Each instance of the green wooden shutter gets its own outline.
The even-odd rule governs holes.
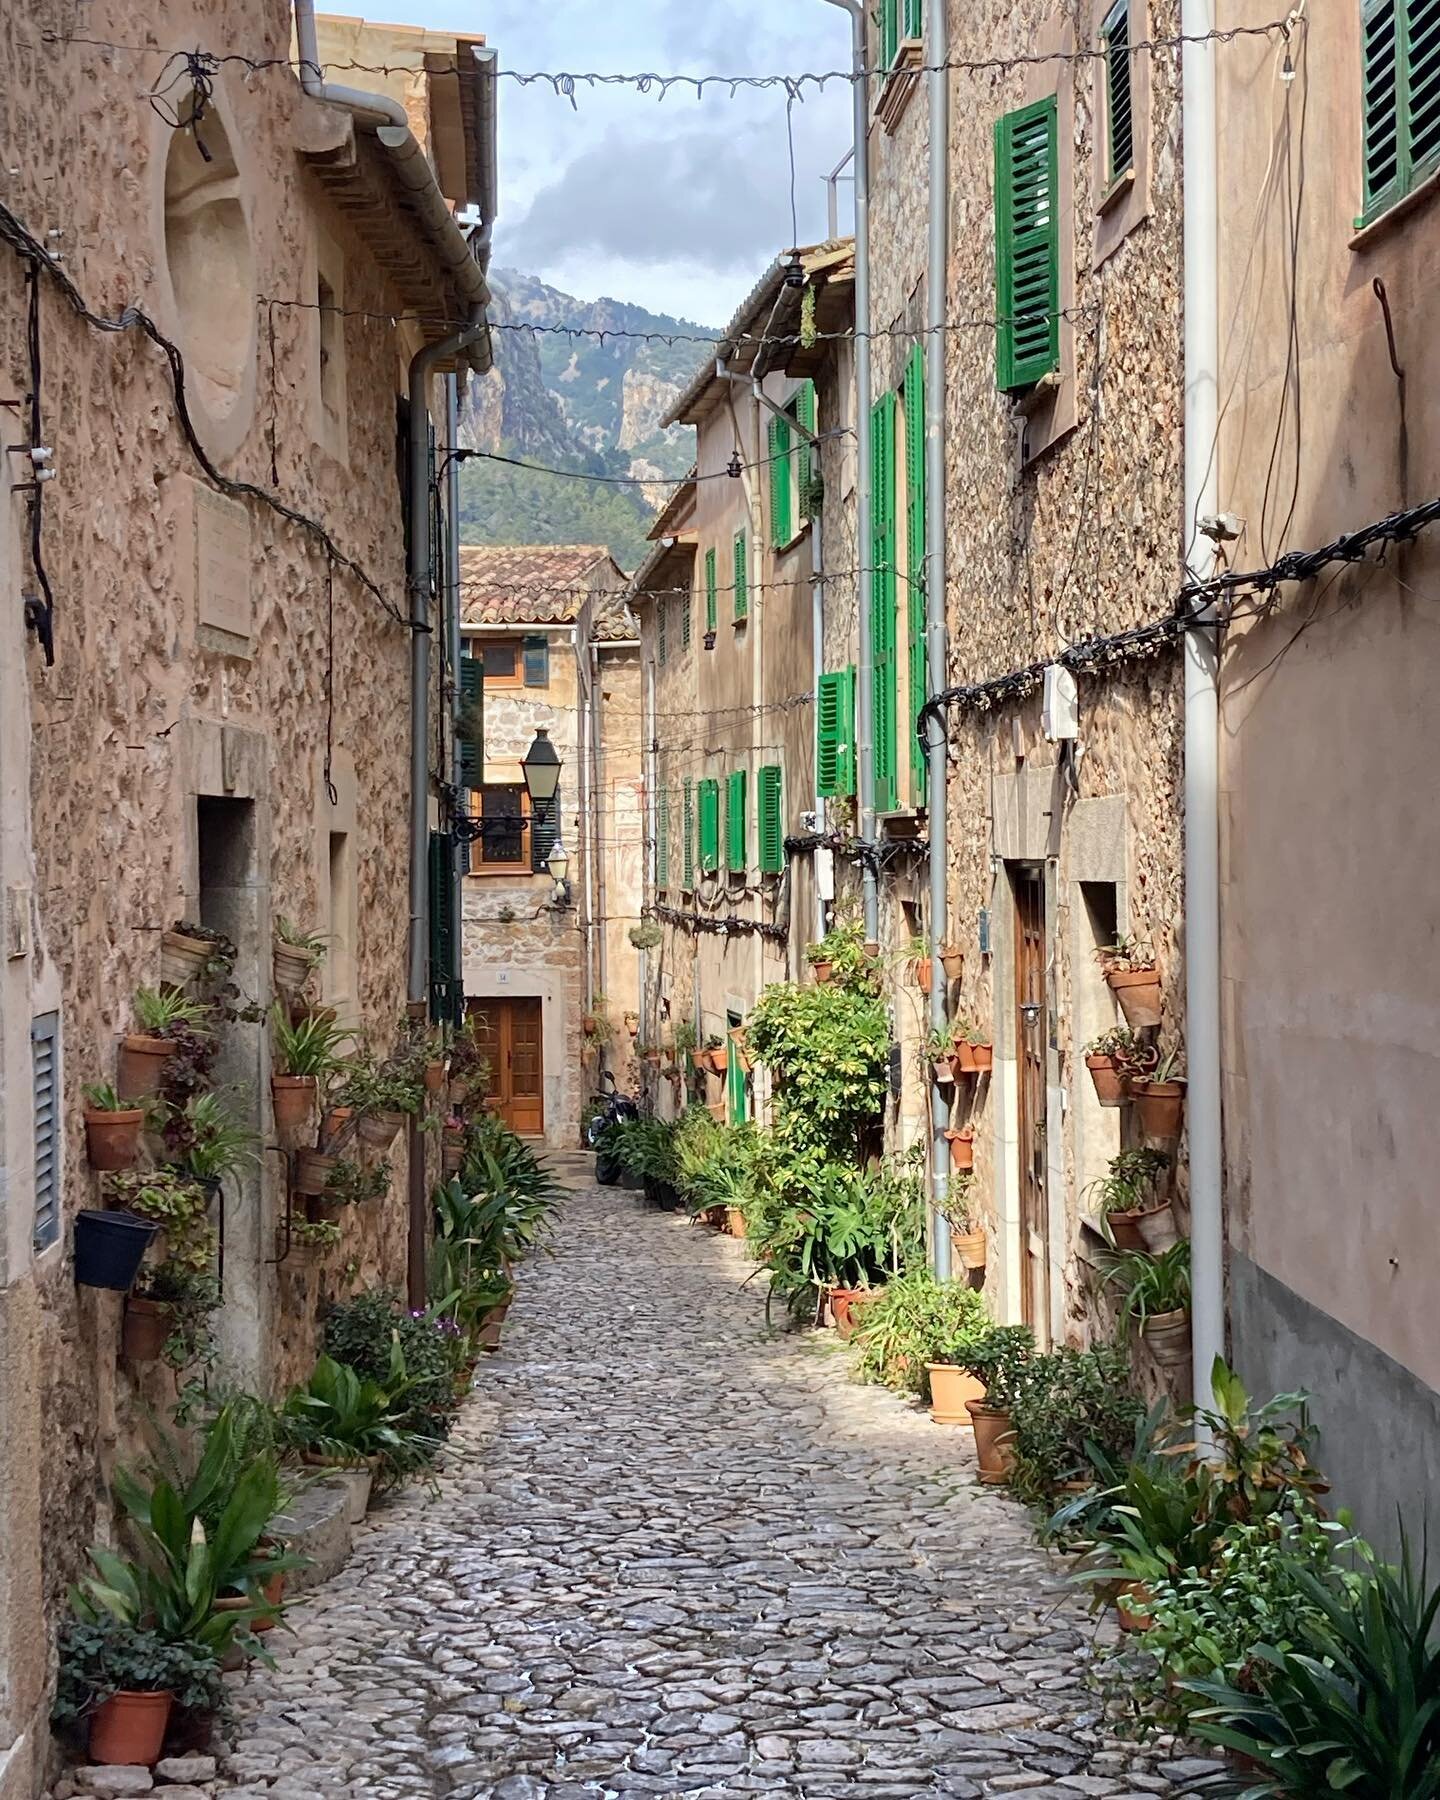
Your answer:
[[[747,534],[742,530],[735,536],[733,558],[734,582],[733,596],[734,606],[733,616],[736,622],[748,618],[748,587]]]
[[[669,885],[669,817],[670,795],[668,787],[661,786],[657,795],[656,818],[656,874],[657,888],[667,889]]]
[[[727,867],[731,872],[744,873],[748,864],[747,774],[744,769],[733,771],[728,778],[726,818]]]
[[[897,597],[895,479],[896,395],[890,392],[875,404],[871,421],[873,458],[871,528],[872,595],[871,618],[871,661],[873,680],[873,763],[876,812],[895,811],[897,804],[896,720],[898,697],[896,658],[897,636],[896,605]]]
[[[907,39],[922,39],[924,34],[925,0],[905,0],[904,34]]]
[[[1116,0],[1101,28],[1101,44],[1104,57],[1108,130],[1106,173],[1107,186],[1123,178],[1134,163],[1133,81],[1129,29],[1129,0]]]
[[[429,843],[428,895],[429,989],[431,1019],[436,1022],[453,1020],[456,1005],[454,970],[455,927],[452,878],[453,839],[448,833],[431,832]]]
[[[719,870],[719,784],[715,778],[705,778],[698,783],[698,814],[699,864],[702,873],[713,873]]]
[[[727,1062],[726,1087],[729,1124],[740,1125],[746,1121],[748,1108],[747,1077],[740,1057],[737,1053],[733,1040],[727,1040],[729,1051]],[[731,1030],[743,1025],[743,1017],[732,1012],[727,1012],[727,1025]]]
[[[545,873],[550,854],[561,835],[561,796],[558,787],[557,792],[549,801],[534,801],[531,819],[531,873]]]
[[[857,725],[858,667],[851,663],[845,670],[842,691],[841,749],[840,757],[839,790],[843,795],[854,796],[858,791],[859,777]]]
[[[856,790],[855,727],[855,701],[856,669],[851,665],[848,669],[821,674],[817,696],[817,790],[823,797],[852,796]]]
[[[789,421],[783,418],[772,418],[768,430],[771,509],[771,539],[774,547],[782,547],[789,543],[794,534],[793,525],[791,482],[792,476],[792,433]]]
[[[693,596],[688,587],[681,597],[681,642],[682,650],[689,650],[692,638],[692,620]]]
[[[899,51],[900,12],[901,0],[880,0],[880,62],[883,70],[889,70],[895,61]]]
[[[484,667],[482,658],[471,655],[461,657],[458,669],[460,696],[460,716],[457,728],[457,787],[470,792],[479,791],[483,784],[483,719]]]
[[[708,633],[713,633],[717,627],[717,590],[718,584],[717,561],[717,551],[713,547],[706,551],[705,562],[705,585],[706,629]]]
[[[1054,95],[998,119],[995,128],[996,284],[997,292],[997,384],[1006,392],[1030,386],[1059,365],[1058,105]]]
[[[1365,0],[1362,16],[1364,138],[1363,147],[1364,211],[1357,225],[1369,223],[1408,194],[1440,166],[1440,0]]]
[[[523,685],[527,687],[549,687],[549,642],[544,636],[529,636],[524,639],[523,650]]]
[[[696,854],[696,824],[694,782],[688,778],[683,782],[682,797],[683,878],[683,887],[686,892],[692,891],[695,884]]]
[[[759,769],[757,777],[757,824],[759,869],[766,874],[780,874],[784,867],[784,826],[782,806],[782,772],[779,765],[764,765]]]
[[[1413,187],[1440,166],[1440,0],[1408,0],[1406,15],[1406,117],[1410,166],[1409,186]]]
[[[926,590],[925,573],[927,543],[926,508],[925,405],[925,352],[923,344],[916,344],[909,360],[904,386],[907,501],[906,521],[909,732],[912,795],[922,801],[926,790],[926,758],[918,736],[919,713],[928,694]]]
[[[797,476],[796,486],[800,519],[810,521],[815,515],[815,481],[817,469],[814,447],[807,437],[799,437],[796,459]],[[817,429],[817,400],[814,382],[808,379],[802,383],[794,403],[798,423],[813,436]]]

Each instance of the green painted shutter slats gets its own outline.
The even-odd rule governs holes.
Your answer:
[[[1397,0],[1370,0],[1363,17],[1364,107],[1364,196],[1367,217],[1372,216],[1397,198],[1401,189],[1401,160],[1399,75],[1401,60],[1398,26]]]
[[[719,868],[719,782],[712,778],[705,778],[698,783],[698,810],[699,866],[702,873],[715,873]]]
[[[1440,167],[1440,0],[1366,0],[1362,15],[1364,133],[1363,138],[1364,213],[1358,223],[1366,224],[1403,198]]]
[[[717,591],[718,587],[717,550],[713,547],[706,551],[705,564],[705,588],[706,628],[707,632],[715,632],[717,625]]]
[[[483,714],[484,670],[483,659],[475,656],[463,656],[459,662],[460,718],[457,728],[457,785],[468,792],[479,791],[483,784]]]
[[[924,34],[924,22],[925,0],[905,0],[904,35],[907,39],[921,39]]]
[[[696,860],[696,821],[694,783],[692,779],[686,779],[683,784],[682,798],[683,874],[683,887],[686,892],[692,891],[695,884]]]
[[[1107,186],[1120,180],[1132,166],[1134,159],[1133,85],[1129,19],[1130,0],[1117,0],[1101,27],[1101,41],[1105,68],[1108,133],[1106,176]]]
[[[670,794],[668,788],[662,786],[658,792],[655,819],[656,847],[656,886],[663,890],[668,888],[670,879],[669,866],[669,826]]]
[[[1029,386],[1059,366],[1059,284],[1057,102],[1053,96],[1000,118],[995,125],[996,280],[997,292],[997,384],[1005,392]]]
[[[908,679],[910,764],[913,796],[920,801],[925,795],[927,771],[925,754],[918,735],[918,717],[928,693],[926,575],[925,348],[918,343],[912,351],[905,379],[905,444],[907,499],[906,522],[908,590]]]
[[[759,868],[764,874],[780,874],[784,867],[784,827],[782,803],[782,772],[779,765],[764,765],[759,769],[757,777],[757,821]]]
[[[729,776],[727,789],[726,826],[727,867],[732,872],[742,873],[747,869],[748,851],[747,781],[746,770],[735,770]]]
[[[855,735],[855,670],[853,664],[848,669],[821,674],[817,696],[817,791],[826,798],[852,795],[856,792]]]
[[[1440,164],[1440,0],[1409,0],[1407,11],[1407,48],[1408,64],[1407,119],[1413,184]]]
[[[687,590],[681,597],[681,642],[682,650],[689,650],[692,638],[692,618],[693,596],[687,585]]]
[[[800,518],[806,522],[814,517],[814,491],[816,471],[814,449],[808,438],[801,437],[798,442],[796,461],[797,475],[796,484]],[[796,416],[800,425],[813,436],[817,429],[817,405],[816,390],[813,381],[805,380],[795,399]]]
[[[549,642],[543,635],[524,638],[523,649],[523,685],[527,687],[547,687],[549,683]]]
[[[545,873],[550,854],[561,834],[561,797],[559,789],[549,801],[537,801],[533,803],[531,822],[531,873]]]
[[[880,59],[882,68],[888,70],[897,58],[899,46],[900,0],[880,0]]]
[[[897,601],[895,474],[896,395],[884,395],[874,406],[871,419],[873,464],[871,534],[872,570],[871,641],[873,684],[873,763],[876,812],[894,812],[897,802],[896,723],[898,692],[896,661],[897,635],[896,605]]]
[[[733,561],[734,583],[733,594],[734,608],[733,615],[736,622],[748,618],[748,558],[747,535],[742,531],[736,535],[734,542]]]
[[[660,598],[656,603],[657,635],[657,658],[659,665],[664,666],[668,659],[668,599]]]
[[[771,418],[768,430],[771,512],[771,536],[774,547],[781,547],[789,543],[794,534],[791,497],[792,457],[792,433],[789,421],[782,418]]]

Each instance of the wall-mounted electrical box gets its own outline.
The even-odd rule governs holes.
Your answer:
[[[1052,664],[1045,669],[1042,711],[1042,728],[1047,741],[1076,740],[1079,728],[1077,683],[1072,672],[1060,664]]]

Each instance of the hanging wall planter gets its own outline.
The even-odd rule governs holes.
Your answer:
[[[1116,1108],[1122,1104],[1128,1095],[1128,1077],[1125,1069],[1114,1057],[1098,1055],[1087,1055],[1085,1059],[1086,1066],[1090,1073],[1099,1104],[1105,1108]]]
[[[326,1193],[330,1178],[339,1161],[337,1157],[306,1148],[297,1151],[295,1158],[295,1171],[292,1184],[293,1191],[298,1194],[314,1197],[322,1196]]]
[[[921,993],[928,996],[933,989],[933,962],[930,956],[918,956],[912,959],[910,965],[916,983]]]
[[[1159,974],[1155,969],[1124,969],[1112,968],[1106,970],[1106,978],[1118,1002],[1128,1026],[1134,1031],[1160,1025],[1162,1015],[1162,999]]]
[[[729,1036],[733,1049],[733,1053],[738,1059],[741,1072],[748,1074],[753,1070],[753,1060],[748,1053],[746,1027],[740,1026],[729,1029]]]
[[[138,1273],[146,1250],[160,1228],[157,1224],[127,1211],[84,1210],[77,1215],[74,1228],[75,1280],[80,1285],[128,1293]]]
[[[1167,1142],[1177,1139],[1181,1133],[1186,1085],[1183,1079],[1163,1080],[1131,1080],[1130,1093],[1135,1105],[1141,1130],[1148,1140]]]
[[[433,1094],[441,1093],[445,1088],[447,1079],[447,1070],[444,1061],[435,1061],[425,1064],[423,1079],[426,1092]]]
[[[972,1042],[969,1046],[972,1071],[978,1074],[990,1072],[993,1067],[993,1046],[986,1042]]]
[[[406,1115],[397,1111],[361,1114],[357,1124],[357,1135],[361,1143],[371,1149],[381,1152],[387,1151],[394,1142],[405,1122]]]
[[[987,1236],[984,1229],[963,1233],[952,1233],[952,1244],[954,1252],[961,1264],[967,1271],[982,1270],[987,1266],[988,1256]]]
[[[288,995],[298,994],[304,989],[315,966],[316,957],[314,952],[277,939],[272,944],[272,965],[275,987],[280,993]]]
[[[158,1093],[163,1083],[167,1066],[175,1051],[175,1046],[169,1039],[141,1034],[128,1034],[122,1039],[117,1068],[117,1087],[120,1097],[126,1100],[144,1100]]]
[[[271,1076],[272,1107],[277,1131],[283,1134],[297,1133],[303,1130],[309,1123],[317,1090],[317,1079],[313,1076]]]
[[[173,1329],[173,1312],[168,1304],[152,1300],[132,1297],[127,1300],[122,1330],[121,1350],[125,1359],[134,1362],[154,1361],[159,1358]]]
[[[940,956],[946,980],[951,983],[960,980],[963,974],[964,956],[960,947],[951,942],[946,942],[940,946]]]
[[[201,975],[215,952],[215,943],[211,940],[191,937],[177,930],[163,932],[161,940],[161,987],[184,988]]]
[[[953,1085],[956,1077],[955,1059],[949,1055],[932,1058],[932,1068],[935,1081],[940,1085]]]
[[[1191,1360],[1192,1344],[1190,1313],[1185,1308],[1148,1316],[1140,1327],[1140,1336],[1156,1362],[1163,1369],[1174,1370],[1185,1366]]]
[[[88,1162],[96,1170],[112,1172],[132,1167],[138,1153],[140,1133],[146,1116],[143,1108],[116,1110],[88,1106],[84,1111]]]
[[[943,1134],[949,1144],[952,1168],[957,1171],[968,1171],[973,1169],[974,1151],[973,1130],[968,1127],[962,1130],[949,1129]]]

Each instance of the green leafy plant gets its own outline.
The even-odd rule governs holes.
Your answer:
[[[385,1382],[365,1377],[328,1356],[321,1356],[308,1382],[291,1390],[282,1408],[282,1425],[288,1445],[321,1461],[352,1467],[375,1461],[395,1480],[419,1467],[433,1457],[433,1440],[418,1441],[403,1426],[406,1379],[402,1352],[394,1344]]]
[[[385,1290],[369,1290],[333,1307],[325,1319],[323,1342],[325,1353],[363,1378],[385,1388],[392,1378],[397,1349],[406,1382],[393,1410],[393,1421],[399,1432],[436,1445],[448,1435],[454,1414],[453,1374],[459,1360],[455,1333],[436,1312],[411,1312],[402,1306],[397,1296]]]
[[[206,1030],[214,1024],[214,1008],[207,1002],[189,999],[178,989],[155,990],[141,987],[133,996],[136,1021],[143,1033],[152,1037],[171,1038],[182,1027]]]
[[[87,1105],[95,1112],[110,1113],[131,1111],[141,1106],[142,1102],[131,1102],[122,1098],[112,1083],[85,1084],[82,1090]]]
[[[156,1223],[165,1231],[169,1257],[184,1259],[186,1252],[199,1233],[210,1204],[210,1197],[197,1181],[184,1172],[160,1168],[122,1170],[108,1177],[108,1189],[111,1196],[120,1206]]]
[[[309,955],[316,967],[322,962],[328,951],[328,937],[320,933],[308,932],[283,916],[277,916],[274,922],[274,933],[277,940],[291,948]]]
[[[968,1371],[985,1385],[987,1404],[997,1410],[1011,1412],[1027,1381],[1036,1353],[1034,1333],[1027,1326],[1001,1326],[982,1321],[972,1328],[958,1333],[949,1346],[945,1358]]]
[[[772,1295],[780,1296],[797,1319],[816,1311],[827,1288],[866,1288],[894,1277],[923,1247],[924,1218],[919,1183],[912,1173],[892,1170],[875,1175],[831,1164],[821,1169],[790,1203],[760,1211],[746,1223],[752,1248],[769,1269]]]
[[[326,1179],[324,1198],[328,1203],[359,1206],[384,1197],[389,1191],[391,1176],[391,1164],[382,1159],[369,1166],[346,1158],[339,1158]]]
[[[888,1092],[890,1031],[887,1009],[872,988],[832,983],[803,986],[780,982],[765,989],[748,1021],[748,1045],[753,1058],[768,1067],[779,1089],[774,1130],[793,1144],[823,1148],[832,1157],[857,1165],[860,1161],[860,1136],[881,1117]]]
[[[1125,1073],[1139,1076],[1154,1064],[1156,1056],[1153,1046],[1128,1027],[1115,1026],[1089,1041],[1083,1046],[1082,1055],[1111,1058]]]
[[[66,1619],[59,1634],[57,1684],[50,1718],[59,1732],[78,1737],[87,1718],[98,1706],[118,1692],[172,1693],[179,1708],[194,1714],[226,1716],[229,1707],[218,1661],[208,1649],[194,1643],[169,1641],[159,1631],[130,1623],[103,1609],[90,1616]]]
[[[1022,1377],[1012,1383],[1009,1408],[1013,1430],[1013,1464],[1009,1484],[1022,1499],[1047,1501],[1063,1483],[1095,1478],[1097,1448],[1109,1460],[1121,1455],[1134,1440],[1136,1427],[1145,1414],[1145,1406],[1129,1386],[1129,1361],[1122,1347],[1102,1344],[1084,1351],[1066,1347],[1026,1359]]]
[[[866,951],[863,921],[853,916],[840,919],[819,943],[808,946],[805,954],[811,964],[831,964],[833,972],[829,983],[820,985],[863,987],[873,992],[878,990],[879,972],[875,959]]]
[[[1207,1460],[1226,1491],[1226,1509],[1236,1520],[1261,1518],[1276,1512],[1295,1512],[1328,1491],[1328,1484],[1309,1458],[1315,1434],[1308,1416],[1308,1397],[1299,1391],[1280,1395],[1256,1407],[1237,1374],[1218,1356],[1212,1366],[1211,1385],[1216,1405],[1210,1409],[1186,1408],[1183,1417],[1192,1425],[1200,1425],[1208,1440]],[[1175,1445],[1172,1454],[1199,1456],[1199,1445],[1191,1442]]]
[[[214,1251],[213,1237],[206,1240],[206,1262],[202,1268],[191,1268],[173,1256],[143,1268],[133,1288],[134,1297],[151,1301],[165,1307],[169,1329],[160,1357],[176,1370],[213,1362],[217,1352],[210,1320],[221,1304],[220,1285],[209,1263]]]
[[[383,1060],[361,1053],[347,1062],[345,1080],[334,1097],[334,1105],[352,1108],[361,1114],[397,1113],[411,1116],[419,1113],[424,1106],[425,1092],[422,1072],[403,1053]]]
[[[1156,1255],[1138,1251],[1111,1254],[1105,1265],[1105,1280],[1121,1297],[1118,1322],[1122,1330],[1134,1324],[1142,1329],[1148,1320],[1170,1313],[1189,1310],[1191,1295],[1190,1247],[1189,1240],[1180,1239],[1168,1249]]]
[[[649,950],[657,947],[663,939],[663,931],[660,925],[653,921],[646,921],[630,928],[627,935],[631,946],[638,950]]]
[[[684,1057],[693,1052],[697,1043],[697,1034],[695,1026],[689,1021],[681,1021],[675,1026],[674,1041],[677,1055]]]
[[[278,1001],[271,1010],[271,1018],[277,1074],[289,1077],[310,1077],[325,1079],[348,1067],[346,1047],[353,1041],[353,1034],[323,1014],[309,1014],[294,1023]]]
[[[859,1352],[858,1371],[862,1379],[882,1382],[894,1388],[923,1395],[928,1391],[927,1363],[953,1361],[955,1347],[981,1331],[987,1321],[982,1297],[962,1281],[938,1282],[923,1265],[900,1274],[888,1282],[883,1291],[855,1314],[854,1342]]]
[[[342,1231],[338,1223],[326,1220],[311,1221],[297,1216],[291,1218],[290,1231],[292,1241],[298,1244],[318,1248],[332,1247],[341,1241]]]
[[[192,1095],[181,1109],[171,1109],[163,1128],[164,1138],[179,1171],[206,1187],[259,1162],[259,1134],[241,1122],[220,1094],[205,1092]]]
[[[1156,959],[1153,948],[1149,943],[1130,934],[1120,934],[1112,944],[1098,948],[1094,953],[1095,957],[1107,970],[1114,969],[1118,971],[1142,971],[1155,969]]]

